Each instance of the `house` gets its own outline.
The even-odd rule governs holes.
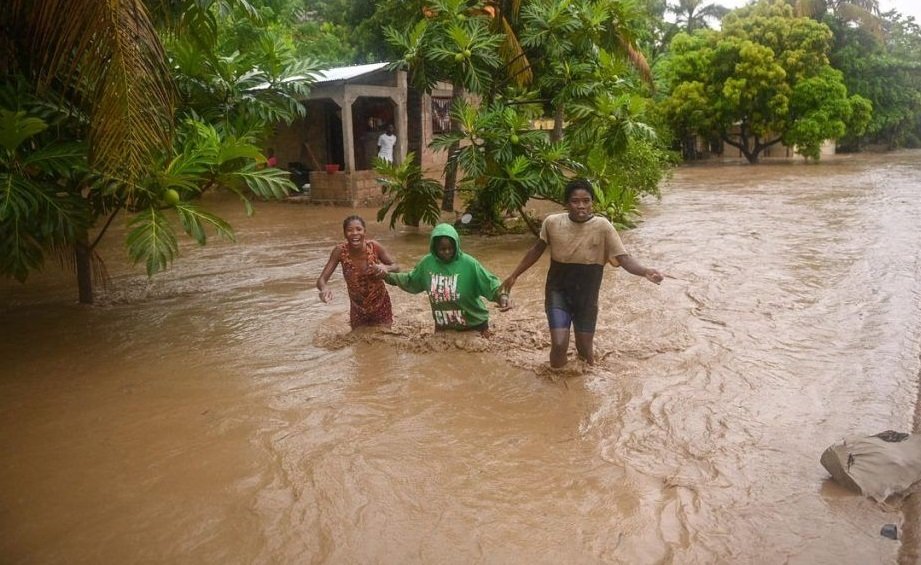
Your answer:
[[[397,140],[393,158],[400,164],[410,150],[414,152],[424,169],[440,172],[448,156],[443,152],[434,152],[427,147],[435,134],[450,129],[451,88],[449,84],[441,84],[430,94],[422,94],[407,86],[406,72],[387,69],[387,63],[370,64],[327,69],[316,73],[316,80],[307,99],[302,101],[307,109],[306,117],[295,121],[290,125],[279,124],[271,143],[279,164],[292,172],[300,185],[309,178],[309,191],[304,190],[311,202],[355,207],[379,205],[383,198],[372,167],[373,161],[377,154],[377,139],[390,123],[394,126]]]
[[[681,147],[683,156],[686,161],[721,159],[745,159],[742,150],[728,144],[717,138],[708,140],[705,136],[693,134],[684,139]],[[795,148],[782,143],[778,143],[765,148],[758,158],[765,159],[790,160],[803,159],[803,157],[797,154]],[[820,149],[820,157],[834,156],[836,152],[836,140],[830,139],[824,142]],[[728,136],[739,140],[739,126],[734,126]]]

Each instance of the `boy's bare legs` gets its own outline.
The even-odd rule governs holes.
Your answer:
[[[590,365],[594,365],[593,350],[593,342],[594,332],[581,332],[575,331],[575,343],[579,357]]]
[[[550,364],[552,368],[560,368],[566,365],[567,361],[567,355],[570,332],[569,328],[562,329],[550,329],[551,341]]]

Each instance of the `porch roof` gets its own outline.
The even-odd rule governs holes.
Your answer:
[[[312,73],[316,80],[315,84],[327,83],[339,81],[348,81],[384,68],[390,63],[385,62],[368,64],[338,67],[322,70]]]

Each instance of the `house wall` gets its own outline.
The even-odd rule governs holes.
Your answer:
[[[331,101],[325,100],[307,101],[307,117],[294,120],[291,124],[280,124],[276,126],[274,135],[269,146],[273,148],[280,168],[290,169],[296,167],[307,170],[322,170],[324,166],[329,160],[326,145],[327,114]]]
[[[303,196],[313,202],[348,206],[379,205],[383,200],[374,170],[367,170],[376,151],[377,128],[390,121],[396,125],[398,140],[396,159],[398,163],[406,151],[415,151],[426,176],[440,178],[447,160],[447,151],[433,151],[428,146],[437,130],[433,100],[449,101],[453,92],[449,83],[439,83],[431,94],[420,94],[407,86],[404,72],[379,71],[350,81],[316,85],[306,103],[307,117],[276,128],[276,134],[269,146],[274,148],[280,167],[310,171],[310,188]],[[330,130],[338,126],[350,134],[353,151],[340,161],[328,151]],[[326,163],[339,162],[341,171],[332,174],[325,172]],[[440,128],[447,128],[443,102],[440,107]],[[343,103],[349,108],[339,108]]]
[[[383,201],[381,188],[376,180],[377,175],[374,171],[336,172],[331,174],[324,171],[315,171],[310,174],[310,203],[352,207],[361,207],[380,206]]]
[[[422,169],[427,170],[433,170],[442,171],[447,161],[447,151],[437,151],[428,147],[436,134],[435,130],[433,102],[433,98],[440,99],[450,99],[452,94],[451,86],[446,83],[438,83],[432,93],[423,95],[421,102],[421,118],[418,124],[410,124],[410,128],[416,127],[421,135],[421,146],[419,150]]]
[[[723,149],[722,153],[715,153],[711,151],[707,144],[705,139],[699,136],[694,136],[697,153],[701,159],[724,158],[745,158],[741,150],[728,144],[723,144]],[[802,159],[803,157],[797,154],[794,147],[787,146],[781,143],[777,143],[763,150],[760,155],[760,158],[774,159],[793,159],[798,158]],[[830,139],[824,142],[820,149],[820,156],[832,156],[836,154],[836,140]],[[738,135],[737,131],[731,131],[730,134]]]
[[[304,119],[297,119],[289,126],[279,125],[276,129],[276,133],[272,142],[279,167],[286,168],[290,168],[292,163],[303,162],[303,149],[304,137],[307,125]]]

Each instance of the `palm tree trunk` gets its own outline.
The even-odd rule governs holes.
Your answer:
[[[75,262],[77,278],[79,302],[83,304],[90,304],[94,303],[93,288],[92,265],[92,247],[89,242],[88,234],[84,232],[78,239],[75,244]]]
[[[457,163],[454,157],[459,148],[459,144],[454,142],[449,149],[448,156],[448,162],[445,169],[445,181],[442,205],[442,211],[454,212],[454,206],[455,192],[457,180]],[[465,90],[463,86],[459,81],[455,81],[452,87],[452,104],[464,99],[465,94]],[[452,132],[459,132],[461,128],[460,122],[452,116]]]

